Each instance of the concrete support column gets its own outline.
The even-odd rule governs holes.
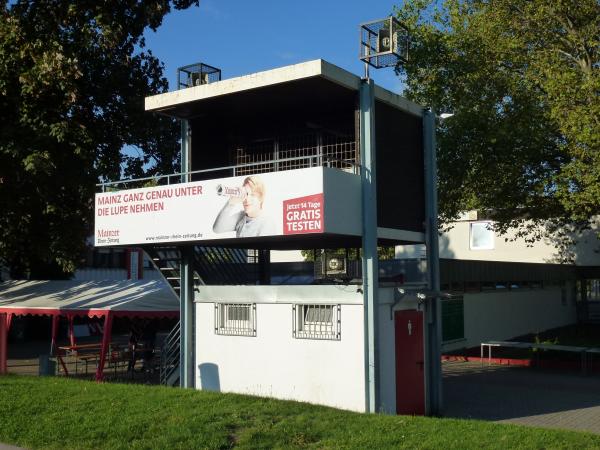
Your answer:
[[[180,276],[180,387],[194,388],[194,344],[193,340],[194,332],[194,293],[193,270],[193,247],[189,245],[180,247],[181,259]],[[192,170],[191,161],[191,129],[187,120],[181,120],[181,168],[182,174],[181,181],[186,182],[191,181],[191,175],[185,173]]]
[[[432,294],[425,301],[425,345],[426,353],[425,357],[426,369],[426,415],[440,415],[442,411],[441,331],[441,311],[440,288],[439,255],[437,192],[437,168],[435,134],[435,114],[431,111],[424,111],[423,118],[423,135],[425,166],[426,234],[428,285],[429,290]]]
[[[365,339],[364,350],[365,372],[365,408],[367,412],[376,413],[379,407],[378,359],[377,336],[378,288],[377,220],[376,177],[375,157],[374,102],[374,84],[372,80],[361,80],[359,96],[360,120],[360,143],[363,229],[362,248],[362,268],[364,307],[364,333]]]
[[[194,332],[194,294],[193,271],[193,247],[189,246],[180,247],[181,256],[180,279],[180,384],[181,387],[190,388],[194,388],[194,344],[193,340]]]

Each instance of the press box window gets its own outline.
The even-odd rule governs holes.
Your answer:
[[[341,305],[293,305],[293,337],[299,339],[341,340]]]
[[[256,304],[235,304],[217,303],[215,306],[215,334],[222,335],[245,336],[256,336]]]
[[[494,249],[494,235],[493,226],[491,222],[475,222],[470,224],[470,250],[489,250]]]

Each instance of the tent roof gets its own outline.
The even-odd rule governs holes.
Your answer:
[[[179,316],[179,300],[168,285],[161,280],[85,281],[67,280],[33,281],[11,281],[0,283],[0,312],[16,314],[47,315],[72,315],[104,316],[110,311],[118,316],[143,316],[166,317]]]

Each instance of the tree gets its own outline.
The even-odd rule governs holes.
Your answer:
[[[436,1],[417,0],[406,2],[396,10],[399,19],[409,27],[412,37],[410,61],[396,70],[406,81],[406,96],[420,103],[431,106],[439,112],[453,112],[454,116],[440,123],[438,128],[439,188],[440,209],[443,220],[450,221],[461,211],[474,208],[484,210],[499,223],[500,232],[510,227],[536,224],[547,219],[586,224],[600,213],[600,2],[593,0],[457,0]]]
[[[145,47],[143,33],[148,28],[155,30],[172,7],[181,9],[198,4],[198,0],[176,0],[81,2],[62,0],[20,0],[2,5],[0,24],[0,207],[0,263],[10,268],[13,276],[48,277],[74,270],[91,230],[95,184],[99,181],[175,171],[177,164],[179,129],[172,119],[144,114],[143,97],[167,91],[167,82],[163,75],[163,66]],[[122,151],[126,145],[139,149],[140,155],[136,157]]]

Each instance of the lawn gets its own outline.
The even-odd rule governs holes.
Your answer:
[[[539,429],[463,420],[359,414],[306,404],[245,396],[150,386],[118,384],[104,384],[54,377],[9,376],[0,376],[0,442],[31,448],[74,449],[124,449],[263,448],[351,448],[362,449],[407,448],[457,449],[474,448],[533,448],[600,448],[600,436],[582,433]]]

